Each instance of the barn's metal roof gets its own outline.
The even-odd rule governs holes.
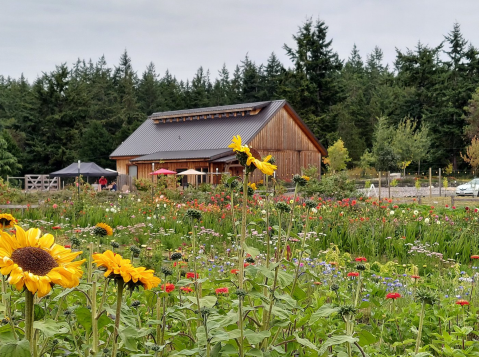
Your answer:
[[[164,156],[168,152],[193,151],[227,149],[234,135],[241,135],[243,143],[248,143],[267,123],[271,118],[286,102],[283,99],[275,101],[244,104],[230,106],[192,109],[191,112],[198,113],[202,110],[206,113],[220,108],[226,110],[225,108],[235,109],[250,108],[262,108],[257,115],[233,116],[200,120],[193,120],[168,122],[159,124],[155,124],[151,116],[112,153],[110,157],[133,156],[140,156],[158,153]]]
[[[130,160],[131,162],[144,161],[167,160],[192,159],[215,159],[224,155],[228,155],[233,151],[229,148],[224,149],[196,150],[170,151],[162,151],[143,156]]]

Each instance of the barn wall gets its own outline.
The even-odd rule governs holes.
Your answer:
[[[250,141],[249,146],[260,151],[261,149],[276,150],[318,151],[316,147],[291,116],[283,107],[275,115],[261,131]]]

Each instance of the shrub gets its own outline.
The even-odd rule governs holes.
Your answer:
[[[340,173],[324,177],[320,180],[314,179],[310,179],[306,186],[301,190],[305,195],[310,196],[318,195],[322,197],[329,197],[337,199],[342,199],[348,197],[356,196],[357,194],[355,185],[354,181],[350,180],[345,172]]]
[[[136,179],[134,182],[134,184],[138,191],[147,191],[151,190],[152,184],[150,180],[144,179]]]

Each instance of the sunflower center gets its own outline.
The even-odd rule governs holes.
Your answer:
[[[20,248],[14,251],[11,256],[12,261],[24,270],[36,275],[41,276],[47,275],[52,269],[58,266],[58,265],[54,258],[47,252],[40,248],[36,247],[23,247],[25,248]]]
[[[1,217],[3,218],[0,218],[0,226],[7,226],[11,224],[12,220],[5,218]]]

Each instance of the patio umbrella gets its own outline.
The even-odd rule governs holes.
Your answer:
[[[193,169],[188,169],[188,170],[180,172],[178,175],[206,175],[206,173],[205,172],[201,172]]]
[[[162,169],[157,170],[153,172],[149,173],[149,175],[161,175],[178,174],[174,171],[173,171],[161,168]]]

